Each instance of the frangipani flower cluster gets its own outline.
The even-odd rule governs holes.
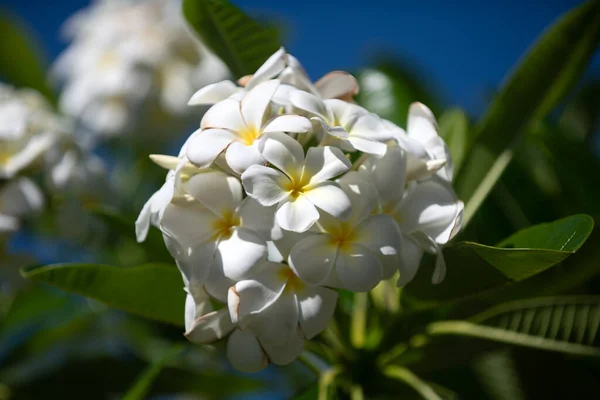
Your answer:
[[[170,127],[169,132],[174,131],[173,124],[190,114],[186,103],[197,88],[227,77],[227,69],[219,59],[207,51],[190,33],[181,14],[181,1],[174,0],[96,0],[92,5],[73,16],[65,25],[65,33],[73,41],[54,66],[54,74],[65,84],[60,99],[60,107],[63,112],[78,119],[93,134],[103,137],[143,132],[145,141],[154,132],[165,133],[163,128]]]
[[[192,104],[213,104],[201,120],[200,128],[190,136],[177,157],[153,154],[152,160],[169,170],[164,186],[148,200],[135,224],[139,240],[143,240],[151,223],[162,230],[166,244],[181,271],[188,296],[185,313],[187,336],[193,343],[207,343],[227,337],[227,355],[233,366],[248,373],[263,369],[268,363],[287,364],[299,356],[305,342],[325,330],[336,306],[338,288],[358,292],[369,291],[383,280],[399,275],[398,284],[404,285],[414,277],[424,251],[438,255],[433,282],[442,281],[446,270],[440,248],[460,230],[463,205],[451,188],[452,164],[446,145],[438,135],[435,119],[427,107],[417,102],[410,107],[407,131],[351,102],[358,89],[355,78],[343,72],[332,72],[313,85],[297,60],[281,48],[254,75],[240,79],[239,86],[228,80],[203,88],[191,97]],[[210,298],[225,305],[214,311]]]

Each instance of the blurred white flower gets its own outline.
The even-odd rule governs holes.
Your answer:
[[[60,100],[60,109],[67,114],[79,119],[87,129],[100,136],[110,136],[126,134],[142,130],[146,139],[155,131],[167,129],[171,132],[173,124],[190,113],[186,105],[191,95],[202,86],[225,78],[228,74],[225,65],[192,36],[180,12],[181,4],[180,0],[97,0],[92,5],[76,14],[65,23],[65,32],[72,43],[59,58],[53,68],[54,75],[65,83]]]
[[[242,174],[242,181],[247,194],[264,206],[278,205],[276,221],[282,229],[298,232],[307,231],[319,218],[318,208],[335,217],[342,217],[350,211],[350,203],[347,197],[337,184],[328,180],[348,171],[351,164],[339,149],[332,147],[311,147],[305,156],[301,145],[289,136],[282,133],[268,134],[261,143],[261,152],[264,159],[279,169],[254,164]]]
[[[51,110],[48,104],[39,93],[29,89],[14,89],[0,83],[0,178],[9,179],[38,160],[42,154],[48,150],[56,141],[59,134],[66,128],[63,123]]]
[[[44,198],[38,187],[28,178],[21,177],[14,180],[10,181],[0,188],[0,234],[16,231],[20,225],[20,219],[34,214],[42,209],[44,205]]]

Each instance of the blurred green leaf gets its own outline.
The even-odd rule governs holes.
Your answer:
[[[0,60],[0,77],[4,78],[7,82],[18,87],[26,87],[38,90],[43,95],[52,103],[55,104],[55,97],[46,80],[46,67],[40,55],[40,50],[37,44],[26,29],[12,16],[0,10],[0,48],[0,52],[3,56]]]
[[[404,293],[419,300],[438,301],[469,296],[513,282],[521,281],[539,273],[563,261],[577,250],[585,241],[593,230],[594,222],[591,217],[584,215],[575,215],[551,223],[538,225],[518,232],[501,243],[504,247],[512,243],[516,248],[499,248],[468,242],[462,242],[447,246],[443,251],[448,270],[448,274],[443,282],[434,286],[429,282],[434,266],[433,256],[420,268],[414,280],[404,288]]]
[[[180,354],[184,347],[180,344],[174,346],[166,352],[154,362],[147,367],[136,380],[134,384],[125,394],[122,398],[122,400],[141,400],[145,399],[150,391],[151,387],[155,380],[166,365],[173,359]]]
[[[298,395],[293,397],[294,400],[313,400],[317,398],[318,398],[319,388],[317,385],[313,385],[302,393]]]
[[[46,282],[66,291],[82,295],[102,302],[112,307],[120,309],[152,319],[180,326],[183,326],[183,314],[185,299],[181,277],[175,266],[164,264],[149,264],[128,268],[122,268],[104,265],[86,264],[58,264],[46,266],[37,266],[22,269],[22,275],[35,281]]]
[[[417,101],[424,103],[435,113],[438,111],[437,100],[433,92],[426,87],[423,79],[404,63],[394,60],[384,59],[375,63],[375,67],[361,70],[356,75],[360,87],[360,91],[355,98],[359,104],[382,117],[389,120],[402,127],[406,127],[408,111],[410,104]]]
[[[440,135],[445,141],[449,147],[454,168],[454,173],[456,176],[462,165],[467,151],[470,146],[471,139],[469,121],[463,110],[457,109],[452,109],[443,113],[440,117],[438,122]]]
[[[555,297],[519,301],[504,304],[490,309],[473,317],[468,321],[441,321],[430,324],[426,330],[428,335],[435,336],[455,335],[464,336],[506,344],[520,346],[584,356],[600,357],[598,334],[600,323],[600,297],[589,296]]]
[[[593,55],[600,38],[600,1],[590,1],[576,8],[565,15],[543,34],[531,51],[527,54],[497,97],[482,121],[474,131],[476,143],[466,160],[461,173],[457,177],[456,186],[459,196],[466,204],[464,218],[465,224],[469,221],[493,187],[512,158],[511,148],[523,133],[525,128],[534,120],[545,117],[572,88],[579,78]]]
[[[222,59],[236,77],[241,77],[255,72],[267,58],[277,51],[280,47],[276,30],[263,27],[245,14],[242,10],[225,0],[183,0],[183,11],[187,20],[206,45],[218,56]]]
[[[442,398],[437,394],[433,388],[408,369],[406,368],[395,366],[388,366],[384,371],[384,375],[402,382],[410,387],[425,400],[442,400]]]

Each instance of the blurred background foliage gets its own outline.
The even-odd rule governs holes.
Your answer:
[[[109,174],[120,190],[120,199],[82,201],[79,219],[63,222],[57,216],[66,199],[53,198],[44,214],[26,224],[23,230],[9,239],[8,251],[0,257],[0,399],[75,398],[296,398],[360,398],[353,385],[359,382],[366,398],[394,398],[519,400],[523,399],[584,398],[600,391],[598,353],[580,353],[575,346],[561,352],[538,344],[524,345],[506,335],[497,340],[488,340],[495,327],[525,329],[522,320],[530,320],[527,330],[549,338],[548,326],[557,326],[567,343],[599,347],[600,314],[600,262],[600,145],[600,83],[597,68],[580,79],[597,47],[600,25],[597,1],[594,10],[578,17],[577,29],[557,34],[559,51],[523,58],[505,85],[487,93],[488,102],[465,110],[449,102],[437,81],[405,58],[387,52],[371,56],[367,66],[353,68],[362,90],[355,101],[383,117],[405,127],[408,105],[416,100],[427,104],[437,116],[440,130],[453,155],[458,192],[466,203],[495,164],[480,147],[488,146],[496,157],[510,147],[510,155],[458,239],[503,247],[531,247],[501,241],[516,231],[576,214],[590,214],[597,226],[577,254],[551,266],[540,267],[534,278],[509,280],[477,297],[465,296],[469,288],[481,287],[481,281],[459,263],[472,260],[471,250],[449,249],[458,261],[449,261],[448,280],[438,287],[429,286],[430,260],[426,259],[414,283],[402,290],[383,284],[367,296],[342,293],[334,326],[308,349],[319,358],[249,376],[234,372],[225,361],[221,345],[199,347],[187,346],[177,321],[155,322],[103,305],[103,295],[83,297],[68,293],[47,284],[20,278],[19,266],[60,262],[91,262],[128,268],[149,263],[173,263],[156,229],[144,244],[136,244],[133,223],[144,202],[164,179],[164,172],[149,161],[146,154],[157,150],[143,147],[120,149],[113,142],[100,151],[112,164]],[[53,101],[55,93],[46,81],[46,69],[35,34],[10,12],[0,14],[0,53],[17,59],[0,63],[0,77],[17,86],[35,87]],[[180,309],[184,297],[173,299],[165,277],[163,285],[140,300],[138,313],[163,298],[166,309],[149,311],[154,315]],[[384,375],[372,370],[376,348],[386,350],[388,368]],[[471,336],[455,334],[466,325],[450,325],[456,319],[468,319],[468,324],[484,327]],[[509,301],[517,301],[517,307],[483,316],[483,309]],[[318,379],[306,365],[319,366],[330,359],[341,360],[335,369],[323,366]],[[541,304],[526,299],[552,295],[552,302]],[[101,271],[91,271],[90,279],[97,279]],[[451,290],[466,288],[458,298]],[[448,18],[449,29],[461,29]],[[68,289],[68,279],[56,285]],[[485,56],[494,64],[494,54]],[[588,223],[581,219],[582,232]],[[553,232],[554,226],[541,229]]]

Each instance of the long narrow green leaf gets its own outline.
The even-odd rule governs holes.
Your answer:
[[[600,296],[572,296],[570,297],[554,297],[521,301],[508,303],[495,307],[473,317],[468,321],[441,321],[430,324],[427,328],[427,334],[433,336],[448,335],[465,336],[507,344],[521,346],[585,356],[600,357],[599,337],[600,325]]]
[[[253,74],[268,57],[278,50],[280,46],[275,29],[264,28],[245,14],[242,10],[225,0],[183,0],[183,11],[187,20],[206,45],[218,56],[222,59],[236,77]]]
[[[26,87],[38,90],[43,95],[53,104],[55,101],[55,97],[47,83],[46,77],[45,66],[40,55],[40,49],[30,35],[23,26],[11,16],[5,13],[0,10],[0,52],[3,56],[0,59],[0,78],[4,78],[7,82],[18,87]]]
[[[444,139],[448,146],[451,154],[454,168],[454,174],[457,174],[462,165],[471,141],[470,127],[468,118],[462,109],[452,109],[443,113],[440,117],[438,123],[440,136]]]
[[[443,251],[448,270],[445,280],[437,285],[431,285],[431,275],[434,268],[433,258],[422,265],[414,280],[405,287],[403,292],[414,299],[439,302],[471,296],[514,282],[519,282],[538,274],[560,263],[580,248],[593,230],[594,220],[586,215],[575,215],[554,222],[534,226],[518,232],[501,242],[500,246],[510,246],[515,248],[495,247],[468,242],[460,242],[446,247]]]
[[[104,265],[86,264],[58,264],[54,265],[30,267],[21,269],[22,276],[37,281],[49,283],[63,290],[85,296],[102,302],[112,307],[120,309],[152,319],[180,326],[183,326],[183,314],[185,299],[181,277],[175,266],[164,264],[149,264],[128,268],[121,268]]]
[[[174,346],[154,362],[149,365],[140,375],[132,386],[125,394],[122,398],[122,400],[141,400],[146,399],[153,383],[165,366],[183,350],[184,346],[179,344]]]
[[[435,391],[432,387],[422,380],[412,372],[406,368],[394,366],[389,366],[384,370],[384,374],[389,377],[400,381],[411,387],[416,392],[425,400],[443,400]]]
[[[464,217],[464,224],[468,223],[512,158],[511,148],[531,121],[545,117],[572,88],[578,80],[592,57],[600,39],[600,1],[590,1],[566,14],[545,33],[541,37],[519,65],[493,103],[485,117],[474,132],[477,141],[457,179],[456,187],[460,198],[466,202]]]

